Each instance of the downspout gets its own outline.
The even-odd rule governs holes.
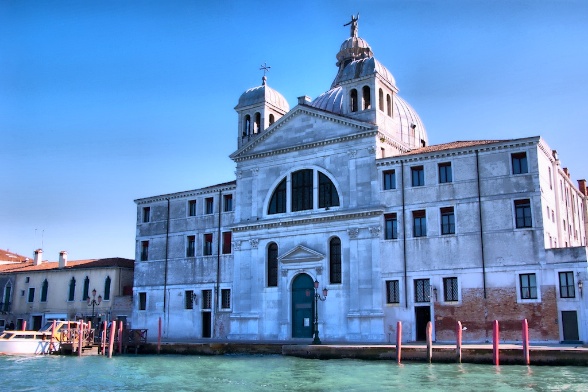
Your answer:
[[[221,258],[221,226],[222,196],[222,190],[219,190],[218,216],[218,229],[217,252],[217,263],[216,284],[215,295],[216,305],[214,309],[215,319],[215,326],[217,322],[217,313],[220,306],[219,299],[220,272]],[[216,327],[215,332],[216,334]]]
[[[166,321],[165,325],[167,325],[166,309],[167,305],[167,294],[168,260],[168,249],[169,235],[170,213],[170,200],[171,199],[167,198],[167,214],[166,231],[165,254],[164,282],[164,286],[163,295],[164,295],[163,302],[163,311]]]
[[[482,218],[481,199],[481,186],[480,182],[479,161],[479,151],[475,149],[476,157],[476,167],[477,179],[478,201],[478,207],[480,227],[480,233],[481,255],[482,266],[483,282],[483,294],[485,300],[487,298],[485,262],[484,251],[483,224]]]
[[[401,167],[402,189],[402,211],[403,233],[403,255],[404,277],[404,288],[405,308],[408,309],[408,297],[407,276],[407,264],[406,241],[406,228],[405,205],[405,188],[404,181],[405,183],[404,174],[404,165],[402,160],[401,162]]]

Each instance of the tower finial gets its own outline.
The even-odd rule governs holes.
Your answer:
[[[266,72],[270,72],[269,71],[271,67],[272,66],[267,66],[266,62],[264,62],[264,64],[260,66],[260,70],[263,70],[264,76],[263,74],[262,80],[262,84],[265,85],[266,85],[267,78],[266,76]]]
[[[359,12],[355,18],[354,15],[351,15],[351,21],[343,25],[346,26],[350,25],[350,36],[353,37],[357,37],[358,35],[358,26]]]

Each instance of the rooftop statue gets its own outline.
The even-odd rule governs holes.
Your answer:
[[[350,36],[353,37],[357,37],[358,35],[358,26],[359,12],[355,18],[352,14],[351,17],[351,21],[345,24],[344,26],[346,26],[350,25]]]

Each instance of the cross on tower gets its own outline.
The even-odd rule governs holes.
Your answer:
[[[266,72],[270,72],[269,71],[271,67],[272,66],[267,66],[267,65],[264,61],[264,64],[260,66],[260,70],[263,70],[264,74],[264,76],[266,76]]]

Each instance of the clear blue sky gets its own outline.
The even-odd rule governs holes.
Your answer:
[[[508,138],[542,135],[553,149],[558,149],[563,166],[570,168],[574,180],[588,177],[584,156],[588,140],[588,1],[425,0],[179,1],[52,1],[0,0],[0,248],[29,256],[43,243],[45,258],[57,261],[59,250],[67,250],[71,260],[115,256],[134,258],[136,208],[133,199],[203,187],[234,179],[234,163],[227,157],[236,148],[237,116],[233,109],[242,91],[261,84],[260,63],[271,65],[267,83],[284,95],[293,108],[299,95],[317,96],[328,89],[336,73],[335,55],[350,31],[344,25],[353,13],[360,12],[359,35],[369,43],[375,55],[395,76],[401,95],[417,110],[427,129],[431,145],[457,140]]]

